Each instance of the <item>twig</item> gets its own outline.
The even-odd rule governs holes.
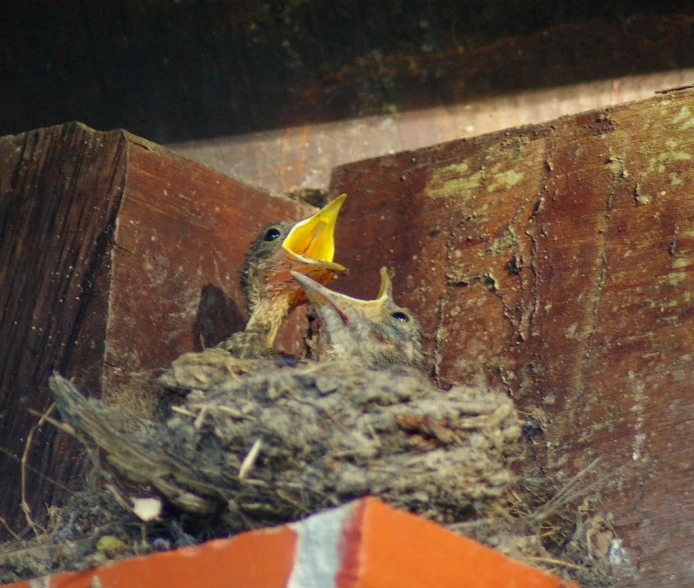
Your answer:
[[[0,524],[2,524],[5,528],[13,537],[17,542],[21,541],[21,539],[18,534],[15,533],[4,518],[0,516]]]
[[[592,483],[579,490],[574,490],[580,479],[595,468],[600,461],[598,457],[570,480],[559,492],[539,508],[526,519],[540,522],[551,514],[567,504],[589,493],[595,488],[603,484],[603,480],[599,480]]]
[[[173,412],[177,412],[177,413],[192,417],[196,417],[195,413],[194,413],[183,408],[178,406],[172,406],[171,408]]]
[[[73,491],[68,487],[58,482],[50,477],[46,475],[38,469],[34,467],[27,465],[26,468],[29,471],[36,474],[41,478],[51,483],[57,487],[70,493]],[[17,462],[21,464],[21,460],[15,455],[6,449],[1,447],[0,448],[0,453]]]
[[[199,413],[196,418],[193,425],[195,429],[199,430],[201,428],[208,411],[210,405],[206,405],[201,408]]]
[[[244,479],[257,460],[259,454],[262,447],[262,439],[257,439],[244,459],[240,466],[238,476],[240,480]]]
[[[226,413],[236,418],[243,419],[251,420],[255,418],[250,415],[246,415],[237,410],[223,405],[219,405],[214,408],[218,411]]]
[[[288,503],[305,513],[310,513],[310,509],[296,501],[285,492],[281,489],[276,489],[275,492],[276,495]]]
[[[127,502],[118,488],[114,484],[107,481],[106,488],[112,496],[118,505],[128,512],[134,515],[134,510],[132,506]]]
[[[572,563],[565,561],[552,558],[532,556],[524,556],[522,560],[558,565],[575,569],[580,570],[585,570],[586,568],[582,566]]]
[[[59,430],[68,434],[72,436],[77,437],[76,429],[71,425],[67,423],[60,421],[48,416],[47,413],[42,413],[33,409],[28,409],[28,412],[34,416],[37,416],[42,418],[47,422],[55,427]]]
[[[447,528],[455,531],[465,533],[466,531],[470,532],[476,528],[490,526],[496,524],[490,517],[486,517],[481,519],[458,522],[453,524],[447,525]]]
[[[29,454],[35,433],[47,420],[50,415],[56,407],[55,403],[52,403],[36,424],[31,429],[27,437],[21,463],[21,501],[22,509],[25,515],[27,522],[34,532],[37,538],[40,536],[36,526],[31,516],[31,511],[26,496],[26,477],[27,463]]]

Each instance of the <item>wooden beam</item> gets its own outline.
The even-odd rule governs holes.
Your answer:
[[[19,495],[21,485],[20,464],[28,433],[37,419],[27,411],[47,409],[51,396],[45,384],[53,370],[73,376],[81,388],[108,400],[147,411],[153,400],[142,393],[142,375],[166,366],[180,354],[214,344],[243,326],[246,316],[243,297],[236,287],[244,252],[263,224],[279,218],[300,218],[308,212],[306,205],[276,197],[120,130],[102,134],[77,123],[0,138],[0,342],[0,472],[0,514],[14,526],[23,525]],[[59,490],[81,471],[76,444],[49,426],[37,438],[29,455],[26,488],[32,510],[39,520],[45,516],[45,507],[66,494]],[[301,316],[290,325],[284,341],[293,341]]]
[[[415,310],[422,318],[436,362],[436,375],[441,383],[485,379],[508,392],[527,416],[528,431],[543,431],[533,442],[541,465],[562,482],[599,456],[608,482],[602,509],[614,513],[617,532],[624,542],[628,559],[619,569],[625,584],[644,587],[692,585],[694,571],[686,555],[691,549],[693,463],[694,382],[694,170],[694,91],[685,89],[643,101],[560,119],[551,123],[512,130],[346,165],[333,171],[331,194],[349,193],[336,239],[341,261],[354,270],[337,288],[361,297],[375,297],[380,265],[395,267],[395,300]]]
[[[434,3],[429,0],[398,0],[394,2],[345,3],[335,10],[331,0],[309,0],[298,2],[255,0],[216,2],[107,2],[98,0],[85,5],[38,2],[5,2],[0,23],[0,66],[4,91],[0,95],[0,135],[72,120],[80,120],[98,128],[124,128],[160,143],[208,139],[439,106],[445,121],[448,107],[524,91],[694,66],[694,17],[686,2],[606,2],[586,0],[580,4],[563,2],[486,0]],[[406,141],[420,131],[415,127],[402,129]],[[258,144],[258,158],[267,148]]]

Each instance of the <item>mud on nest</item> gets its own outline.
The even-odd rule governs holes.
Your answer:
[[[185,512],[204,514],[221,513],[230,532],[288,521],[368,494],[378,496],[394,505],[447,524],[472,512],[481,501],[501,496],[515,478],[507,466],[518,452],[521,429],[512,403],[505,395],[484,389],[459,386],[443,393],[409,368],[365,369],[352,362],[312,363],[278,367],[274,361],[241,361],[220,350],[183,355],[160,380],[167,389],[156,419],[150,422],[84,397],[68,381],[56,376],[51,383],[62,418],[105,450],[108,460],[128,479],[153,485],[167,500]]]
[[[292,366],[270,360],[237,360],[222,350],[182,355],[160,379],[161,395],[157,412],[151,419],[84,397],[68,380],[56,375],[49,382],[66,429],[83,440],[88,447],[97,448],[124,477],[155,489],[170,506],[163,519],[144,530],[135,524],[123,492],[113,483],[106,484],[124,507],[119,524],[109,521],[111,532],[125,539],[128,554],[151,551],[155,540],[173,546],[294,520],[366,495],[378,496],[391,504],[439,522],[538,566],[581,580],[585,586],[609,586],[607,568],[578,533],[575,507],[569,516],[555,517],[570,501],[554,507],[554,519],[563,525],[553,552],[537,537],[546,530],[550,516],[541,515],[542,503],[552,504],[551,492],[541,496],[533,489],[538,508],[535,514],[518,492],[517,478],[510,469],[521,453],[521,426],[511,400],[505,395],[483,387],[457,386],[448,391],[439,390],[417,372],[407,368],[367,369],[354,362],[299,363]],[[45,558],[6,578],[30,577],[29,568],[40,574],[57,569],[54,561]],[[84,568],[94,564],[98,555],[87,558],[72,557],[63,562],[63,568]],[[52,534],[72,532],[64,522]],[[97,546],[95,532],[89,545]]]

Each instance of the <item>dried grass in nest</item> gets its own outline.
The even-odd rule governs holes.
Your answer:
[[[196,539],[180,533],[181,524],[201,539],[294,520],[368,494],[441,523],[537,567],[557,573],[586,587],[611,585],[605,547],[614,535],[585,499],[595,488],[589,484],[570,484],[558,493],[546,479],[539,484],[519,482],[509,468],[520,452],[521,434],[518,417],[509,397],[485,388],[458,386],[445,393],[407,368],[366,369],[352,362],[302,363],[292,367],[270,361],[236,360],[224,351],[213,350],[179,357],[161,378],[162,394],[156,418],[147,421],[126,408],[109,406],[81,395],[70,382],[56,375],[50,383],[64,424],[54,423],[82,439],[88,447],[97,447],[121,474],[133,481],[148,484],[179,510],[165,513],[164,522],[133,528],[133,508],[104,469],[99,469],[119,507],[120,519],[98,524],[125,539],[128,554],[145,552],[163,536],[174,546]],[[64,568],[83,568],[105,556],[94,549],[100,534],[90,530],[87,539],[75,544],[92,546],[92,554],[79,560],[84,548],[72,547],[71,557],[64,556]],[[55,571],[56,548],[48,547],[48,556],[28,566],[41,574]],[[54,534],[74,533],[74,525],[64,523]]]
[[[610,516],[603,516],[596,507],[597,489],[606,486],[605,480],[598,477],[595,472],[596,460],[558,490],[549,478],[523,478],[500,499],[489,502],[478,518],[450,525],[452,530],[473,538],[505,554],[577,583],[586,588],[605,588],[615,585],[609,558],[613,549],[619,546]]]
[[[181,356],[160,380],[167,388],[179,391],[163,401],[159,422],[144,421],[122,409],[115,410],[97,401],[85,399],[69,382],[57,376],[50,381],[62,418],[103,448],[110,463],[132,481],[149,483],[182,511],[202,514],[221,513],[230,532],[289,521],[370,493],[394,505],[444,523],[457,520],[475,510],[477,503],[502,495],[515,478],[507,466],[511,457],[517,454],[521,431],[511,401],[504,395],[484,389],[459,387],[444,393],[410,369],[367,370],[352,362],[309,363],[290,368],[270,361],[237,361],[224,352],[214,350]]]

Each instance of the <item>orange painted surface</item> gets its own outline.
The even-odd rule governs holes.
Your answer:
[[[99,585],[93,578],[97,577],[102,588],[189,588],[197,586],[234,587],[253,587],[281,588],[285,586],[293,565],[296,534],[286,526],[267,530],[245,533],[230,539],[220,539],[197,546],[125,560],[99,568],[82,572],[71,572],[52,577],[50,583],[45,585],[50,588],[92,588]],[[29,581],[8,585],[13,588],[30,588]]]
[[[423,586],[445,588],[579,588],[574,585],[513,560],[472,540],[459,536],[436,524],[406,512],[397,510],[374,498],[367,498],[346,509],[335,535],[338,546],[328,541],[308,542],[310,548],[328,555],[338,548],[340,568],[334,579],[334,588],[419,588]],[[298,543],[297,533],[288,526],[243,533],[231,539],[216,540],[197,546],[125,560],[88,571],[67,573],[52,577],[45,588],[88,588],[101,587],[146,588],[155,587],[188,588],[192,586],[286,588],[310,588],[292,575]],[[308,574],[299,577],[311,579],[322,554],[310,552]],[[30,582],[20,582],[6,588],[31,588]],[[322,588],[328,588],[325,575],[316,577]],[[312,534],[308,526],[298,523],[302,533]]]
[[[358,575],[348,568],[343,570],[337,584],[338,588],[403,588],[429,586],[441,588],[567,588],[575,585],[516,561],[475,541],[456,534],[436,524],[406,512],[396,510],[373,498],[365,498],[360,523],[352,527],[350,534],[359,534]]]

